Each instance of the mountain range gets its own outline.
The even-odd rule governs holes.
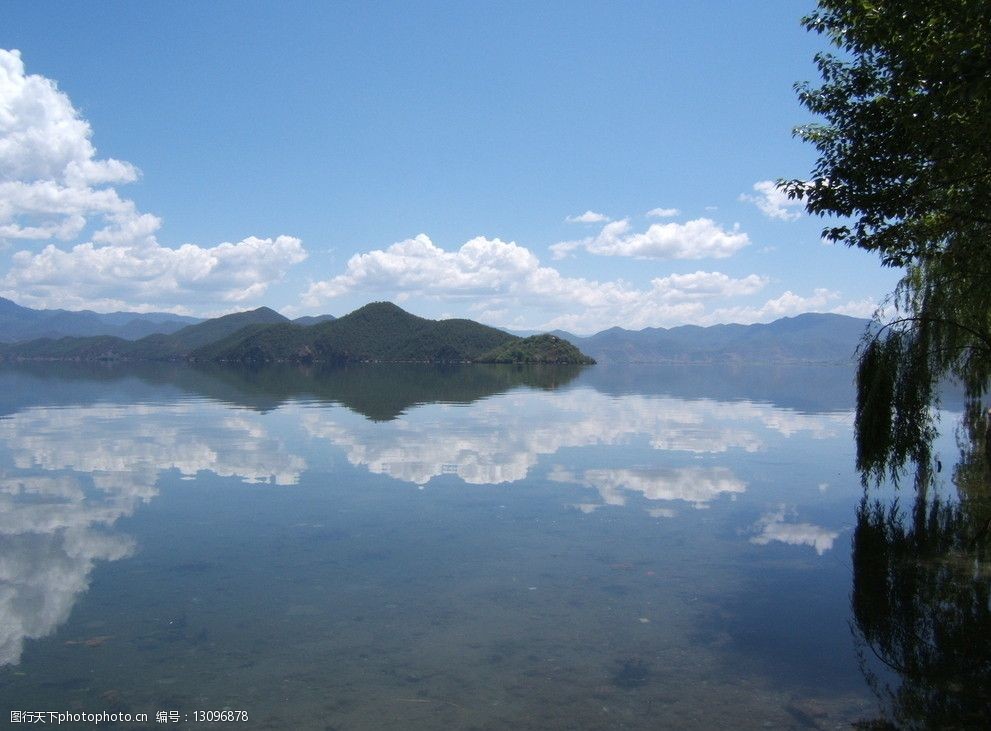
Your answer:
[[[316,324],[301,325],[266,307],[203,321],[167,334],[157,333],[133,341],[107,335],[82,337],[44,338],[0,346],[0,357],[10,360],[72,360],[185,361],[251,364],[274,363],[436,362],[593,363],[571,344],[551,334],[523,338],[469,320],[453,319],[436,321],[417,317],[388,302],[377,302],[365,306],[341,318],[316,318]]]
[[[123,311],[108,313],[98,313],[90,310],[74,311],[59,309],[49,310],[24,307],[8,299],[0,297],[0,343],[12,343],[44,338],[110,336],[128,340],[137,340],[152,334],[171,334],[189,325],[202,323],[204,319],[165,312],[140,313]],[[306,326],[335,319],[332,314],[299,317],[292,322]]]
[[[646,328],[636,331],[615,327],[587,337],[560,331],[525,338],[469,320],[453,319],[436,321],[417,317],[390,303],[373,303],[340,318],[324,315],[289,319],[267,307],[205,320],[164,313],[97,313],[88,311],[32,310],[0,297],[0,358],[27,360],[194,360],[202,362],[462,362],[482,360],[489,362],[581,362],[583,352],[600,363],[849,363],[870,324],[868,320],[832,314],[809,313],[764,324]]]
[[[857,347],[871,325],[869,320],[828,313],[807,313],[796,316],[782,318],[766,324],[724,324],[705,327],[690,325],[669,328],[646,328],[636,331],[615,327],[584,338],[560,330],[553,333],[572,343],[602,363],[724,363],[728,362],[751,363],[764,362],[787,363],[850,363]]]
[[[107,335],[129,340],[135,340],[154,333],[172,333],[188,325],[198,323],[202,319],[160,312],[147,313],[125,312],[99,313],[91,311],[43,310],[24,307],[0,296],[0,342],[6,343],[23,341],[40,338],[82,337]]]

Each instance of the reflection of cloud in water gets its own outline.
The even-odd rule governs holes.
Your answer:
[[[127,537],[103,532],[100,526],[110,526],[122,516],[131,514],[138,503],[145,499],[143,486],[132,492],[124,485],[108,489],[97,498],[88,498],[77,480],[70,476],[48,477],[44,476],[0,477],[0,666],[19,662],[25,639],[45,637],[67,619],[78,595],[87,590],[90,573],[97,560],[117,560],[131,554],[134,548],[133,541]]]
[[[628,469],[592,469],[576,474],[556,466],[549,475],[550,479],[559,482],[581,484],[598,490],[603,505],[620,506],[626,505],[627,493],[640,493],[645,499],[653,501],[685,501],[699,509],[708,507],[708,503],[724,494],[736,494],[746,492],[746,483],[736,477],[729,469],[722,467],[692,467],[656,470]],[[649,513],[654,517],[674,517],[674,512],[668,508],[655,508]],[[590,512],[596,505],[585,503],[583,512]]]
[[[848,433],[850,414],[803,414],[765,404],[681,399],[638,395],[610,396],[587,388],[560,392],[514,392],[475,403],[469,408],[433,406],[414,409],[397,420],[384,423],[342,421],[334,410],[312,409],[302,412],[301,421],[312,437],[327,439],[342,448],[351,464],[366,466],[371,472],[422,485],[439,475],[453,473],[469,484],[496,484],[524,479],[541,455],[551,455],[564,448],[624,444],[641,437],[657,450],[718,454],[735,448],[754,453],[766,447],[759,430],[774,431],[788,438],[801,432],[815,439],[827,439]]]
[[[135,548],[131,538],[107,532],[122,516],[131,515],[139,504],[156,496],[158,475],[173,468],[188,477],[204,471],[245,480],[283,485],[295,484],[307,464],[301,457],[287,453],[281,441],[269,437],[257,414],[245,415],[214,404],[181,404],[122,406],[111,405],[27,409],[0,420],[0,438],[15,469],[29,472],[0,474],[0,666],[19,662],[25,640],[48,636],[67,619],[78,596],[88,588],[90,575],[97,560],[114,561],[130,555]],[[36,474],[40,471],[64,474]]]
[[[204,470],[222,476],[240,477],[244,482],[294,485],[307,464],[301,457],[288,453],[280,440],[270,438],[258,422],[260,417],[249,418],[215,404],[170,404],[133,406],[92,406],[69,409],[28,409],[0,422],[0,437],[13,453],[15,466],[24,469],[70,469],[93,474],[94,483],[101,488],[105,482],[127,480],[146,484],[151,497],[159,471],[173,469],[190,476]]]
[[[760,531],[759,535],[752,537],[749,542],[759,545],[767,545],[773,541],[781,542],[790,545],[809,546],[815,549],[816,553],[820,556],[832,548],[833,544],[839,533],[808,523],[791,523],[785,522],[788,514],[795,515],[794,511],[789,511],[783,504],[778,510],[764,515],[755,523],[754,528]]]
[[[404,420],[376,424],[364,423],[353,429],[325,420],[325,412],[310,412],[304,415],[304,425],[312,436],[325,439],[344,449],[347,458],[352,464],[365,466],[370,472],[421,485],[442,474],[455,474],[468,484],[496,484],[521,480],[535,462],[540,448],[536,445],[533,452],[519,444],[510,434],[503,435],[499,426],[481,424],[475,433],[456,431],[445,433],[438,424],[423,428]],[[463,411],[452,409],[448,414],[456,421]]]
[[[651,508],[646,511],[651,517],[658,518],[671,518],[676,517],[677,513],[673,510],[668,508]]]
[[[16,470],[0,475],[0,664],[17,663],[25,639],[46,636],[65,621],[77,596],[86,589],[95,561],[125,558],[134,548],[129,538],[106,532],[120,519],[156,495],[160,472],[172,469],[189,478],[203,471],[246,481],[288,485],[297,483],[307,464],[264,428],[262,415],[209,402],[181,402],[165,404],[124,405],[100,404],[66,408],[29,408],[0,420],[0,437]],[[514,391],[463,407],[435,405],[412,409],[402,418],[384,424],[358,419],[340,409],[287,406],[312,436],[338,444],[353,464],[422,486],[438,475],[453,473],[470,485],[521,481],[540,458],[568,448],[621,445],[637,442],[654,449],[700,454],[762,450],[770,432],[788,437],[800,433],[819,440],[847,433],[850,415],[807,415],[763,404],[629,395],[614,397],[588,389],[564,391]],[[623,505],[634,492],[655,503],[648,512],[658,518],[674,516],[673,508],[656,502],[684,501],[700,509],[722,495],[744,492],[747,485],[720,466],[662,470],[588,470],[576,475],[555,469],[551,478],[595,488],[602,502],[584,502],[577,507],[589,513],[604,505]],[[784,523],[783,518],[765,521],[755,542],[780,540],[827,549],[835,535],[812,526]]]

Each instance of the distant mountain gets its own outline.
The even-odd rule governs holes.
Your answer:
[[[165,313],[144,313],[128,312],[98,313],[90,311],[45,310],[23,307],[8,299],[0,298],[0,342],[21,342],[41,338],[111,336],[129,340],[136,340],[154,333],[172,333],[188,325],[198,323],[202,319]]]
[[[734,324],[703,327],[690,325],[671,328],[650,328],[634,331],[614,327],[586,338],[562,332],[556,333],[601,363],[830,363],[851,362],[857,346],[870,324],[868,320],[833,314],[808,313],[793,317],[783,318],[767,324],[738,325]]]
[[[187,326],[171,334],[155,334],[133,341],[111,336],[45,338],[0,346],[0,355],[12,359],[61,360],[183,360],[194,350],[227,337],[236,332],[288,322],[287,318],[265,306],[256,310],[228,315]]]
[[[292,321],[295,324],[306,327],[336,319],[334,315],[324,314],[323,315],[313,316],[304,316],[297,318]]]
[[[184,352],[189,352],[241,331],[248,327],[252,328],[262,326],[279,325],[289,323],[288,318],[267,307],[261,307],[254,310],[230,314],[202,322],[185,328],[175,333],[171,338],[178,343]]]
[[[444,362],[449,363],[474,362],[508,344],[519,344],[526,356],[522,362],[588,362],[577,349],[554,337],[522,339],[497,329],[468,320],[456,319],[436,321],[414,316],[391,303],[371,303],[339,319],[329,319],[310,326],[300,326],[267,307],[225,316],[189,326],[169,335],[155,334],[133,341],[107,336],[80,338],[42,339],[0,346],[0,356],[13,360],[134,360],[138,361],[171,360],[259,364],[264,363]]]

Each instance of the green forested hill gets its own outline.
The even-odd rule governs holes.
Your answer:
[[[169,336],[172,340],[182,351],[189,352],[237,332],[247,326],[268,325],[288,323],[289,319],[267,307],[262,307],[254,310],[226,315],[186,327]]]
[[[343,317],[308,327],[285,325],[260,329],[250,333],[239,333],[224,341],[215,343],[193,353],[194,359],[231,362],[459,362],[470,361],[500,345],[518,339],[503,331],[468,320],[450,320],[434,321],[414,316],[391,303],[377,302],[365,306]]]
[[[594,364],[595,360],[587,356],[571,343],[557,336],[550,334],[541,334],[505,343],[478,358],[479,362],[489,363],[560,364]]]

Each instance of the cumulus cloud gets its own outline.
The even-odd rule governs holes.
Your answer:
[[[307,307],[316,307],[333,298],[360,291],[369,296],[385,297],[416,296],[446,299],[486,297],[485,308],[490,311],[530,308],[550,314],[540,327],[565,327],[579,331],[589,331],[621,321],[629,327],[642,327],[663,322],[682,322],[703,316],[707,302],[717,298],[754,294],[766,285],[766,279],[755,274],[737,279],[718,272],[699,271],[688,274],[674,274],[653,279],[648,287],[639,288],[621,280],[601,282],[584,278],[566,277],[554,268],[543,266],[532,252],[516,243],[478,237],[467,242],[455,251],[445,251],[433,243],[425,234],[392,245],[388,248],[353,255],[342,274],[311,285],[302,299]]]
[[[671,298],[691,299],[717,297],[726,297],[752,294],[762,289],[767,283],[767,279],[754,274],[735,279],[719,272],[696,271],[688,274],[674,274],[651,281],[656,290],[669,292]]]
[[[303,301],[310,306],[359,288],[371,291],[430,293],[452,295],[470,295],[506,291],[521,276],[539,269],[538,260],[529,250],[514,243],[480,237],[467,241],[457,252],[447,252],[438,247],[424,234],[396,243],[384,250],[377,250],[355,255],[348,261],[345,273],[310,286]]]
[[[633,231],[629,218],[606,223],[597,235],[578,240],[561,242],[550,246],[554,259],[563,259],[579,248],[598,255],[663,260],[689,260],[711,258],[727,258],[749,244],[749,237],[735,225],[729,231],[708,218],[700,218],[681,223],[653,223],[643,232]],[[677,209],[667,209],[655,208],[646,215],[654,217],[669,217],[678,214]]]
[[[826,288],[816,288],[810,296],[798,295],[789,290],[759,306],[725,307],[716,309],[705,318],[706,323],[736,322],[741,323],[765,322],[809,312],[825,312],[867,318],[871,316],[878,305],[871,299],[867,299],[842,303],[840,293]]]
[[[757,195],[741,194],[739,200],[752,203],[769,218],[786,221],[791,220],[796,220],[801,217],[802,201],[788,198],[787,194],[777,187],[774,181],[767,180],[757,182],[752,186]]]
[[[549,246],[553,259],[558,260],[568,258],[576,250],[583,247],[585,242],[579,240],[577,241],[566,241],[553,244]]]
[[[611,219],[603,214],[595,212],[591,210],[587,210],[586,212],[577,216],[569,216],[565,218],[565,221],[569,223],[583,223],[587,224],[607,222]]]
[[[858,300],[851,300],[843,304],[835,306],[829,310],[832,313],[864,318],[871,318],[880,305],[872,298],[866,298]]]
[[[598,235],[586,241],[584,245],[588,252],[602,255],[630,257],[644,259],[686,259],[727,258],[749,244],[749,237],[736,226],[727,231],[709,218],[700,218],[682,223],[651,224],[644,232],[632,232],[629,220],[624,219],[606,224]]]
[[[208,248],[187,244],[175,249],[152,244],[144,246],[87,242],[65,250],[50,244],[37,253],[19,251],[13,257],[13,267],[0,281],[6,297],[16,292],[20,303],[75,308],[93,306],[108,308],[129,307],[139,309],[167,307],[178,300],[189,305],[240,304],[259,298],[271,283],[283,277],[290,266],[303,260],[306,255],[298,238],[280,236],[274,239],[250,237],[236,243],[224,243]],[[141,220],[133,219],[135,230],[140,228]]]
[[[156,235],[163,222],[157,216],[138,210],[133,201],[123,198],[113,186],[137,180],[140,171],[128,162],[97,156],[90,127],[52,80],[27,73],[19,52],[0,50],[0,241],[35,242],[46,246],[15,252],[10,270],[0,280],[0,294],[33,306],[108,309],[176,309],[176,303],[208,305],[240,303],[256,299],[307,255],[299,239],[290,236],[256,237],[206,247],[189,243],[173,249],[159,244]]]
[[[91,130],[87,122],[79,117],[66,95],[58,91],[54,82],[38,75],[26,75],[19,51],[0,50],[0,180],[14,180],[27,182],[61,179],[77,187],[92,184],[133,181],[139,173],[131,164],[112,159],[94,160],[95,150],[90,141]]]

